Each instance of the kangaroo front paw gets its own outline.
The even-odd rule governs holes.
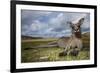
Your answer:
[[[75,49],[71,51],[70,50],[70,55],[75,56],[77,56],[79,54],[79,50],[75,50]]]
[[[60,56],[66,56],[67,55],[67,51],[62,51],[64,52],[60,52],[59,55]]]

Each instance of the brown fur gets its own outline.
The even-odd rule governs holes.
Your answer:
[[[79,23],[74,24],[70,22],[70,23],[72,30],[72,35],[68,38],[60,38],[57,43],[58,43],[58,46],[65,49],[64,50],[64,51],[59,54],[60,55],[70,55],[68,54],[72,53],[72,49],[74,53],[75,53],[75,49],[78,48],[80,50],[81,49],[83,45],[82,46],[81,33],[81,24],[83,23],[84,19],[85,18],[81,18],[78,22]],[[66,52],[67,52],[67,53],[66,54]],[[75,55],[76,55],[77,54],[75,54]]]

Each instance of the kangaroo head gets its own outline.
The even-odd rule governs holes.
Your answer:
[[[70,24],[70,28],[71,27],[73,32],[76,33],[81,31],[81,25],[83,24],[84,18],[81,18],[80,21],[79,19],[77,23],[67,22]]]

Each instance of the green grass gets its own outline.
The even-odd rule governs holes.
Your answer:
[[[56,39],[45,39],[47,40],[43,39],[35,39],[34,41],[34,39],[31,41],[24,41],[24,40],[21,42],[22,44],[21,48],[22,46],[21,53],[21,62],[25,62],[23,63],[30,62],[38,62],[53,61],[65,61],[80,60],[88,60],[90,58],[89,43],[89,39],[87,38],[82,38],[84,39],[83,42],[83,44],[87,47],[82,48],[84,49],[80,51],[78,55],[79,56],[73,56],[69,55],[67,56],[59,57],[59,53],[64,50],[61,48],[56,47],[50,48],[41,48],[31,49],[25,50],[25,48],[30,47],[37,46],[41,44],[46,44],[53,41],[58,40]]]

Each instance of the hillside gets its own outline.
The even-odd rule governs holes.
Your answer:
[[[21,35],[22,40],[29,39],[42,39],[42,37],[35,37],[29,36]]]
[[[90,34],[91,33],[87,32],[83,34],[82,35],[83,47],[86,48],[90,48]]]

